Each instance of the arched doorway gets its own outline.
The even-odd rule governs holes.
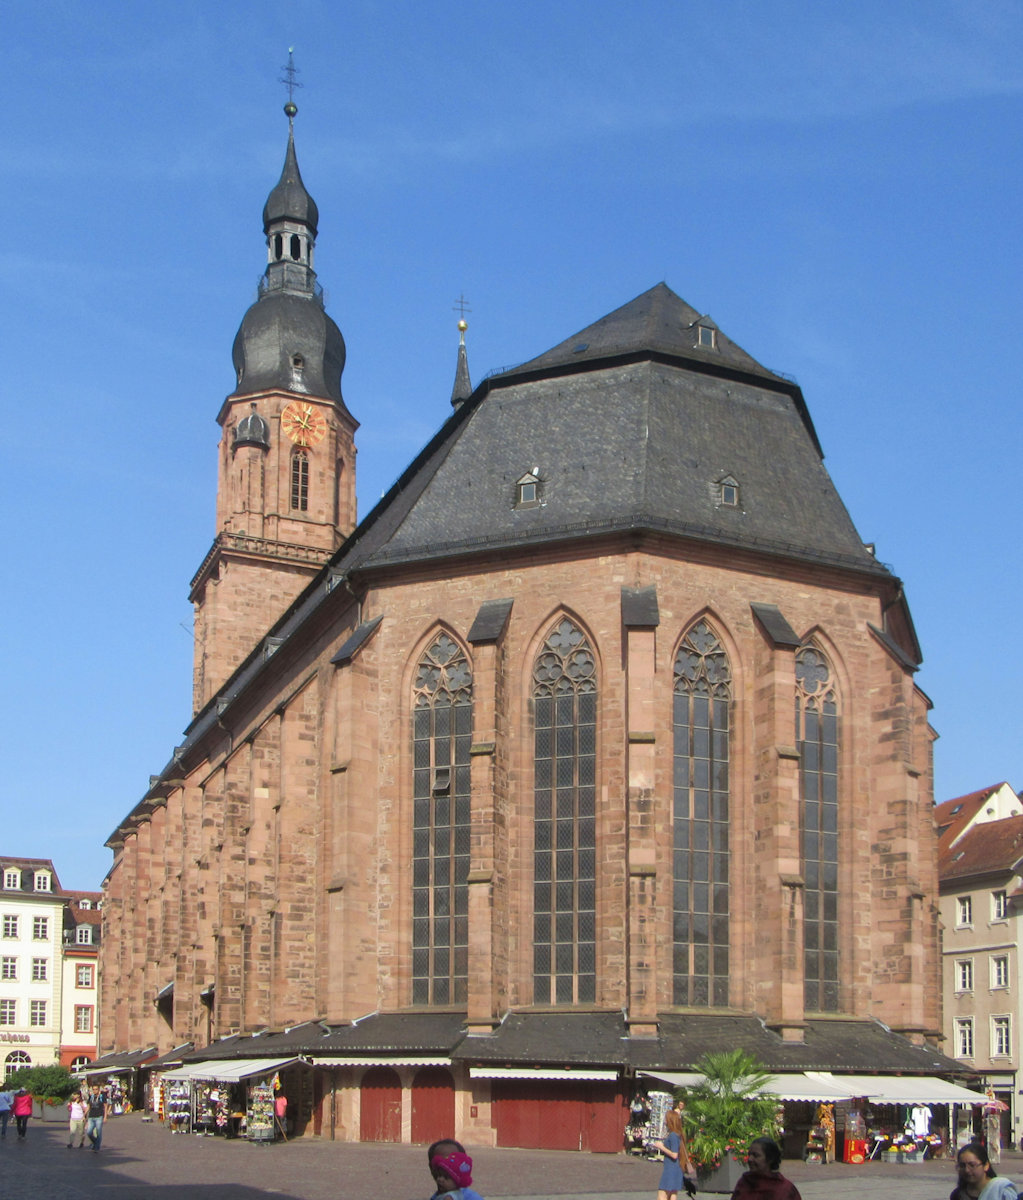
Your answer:
[[[453,1078],[447,1068],[436,1066],[421,1068],[416,1074],[412,1083],[411,1140],[417,1144],[429,1144],[440,1139],[454,1136],[455,1104],[455,1090]]]
[[[375,1067],[368,1070],[362,1078],[360,1090],[360,1141],[401,1142],[401,1085],[399,1076],[393,1069],[386,1067]]]

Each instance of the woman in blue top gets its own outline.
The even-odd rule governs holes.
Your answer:
[[[685,1184],[684,1175],[693,1171],[684,1139],[681,1116],[677,1109],[681,1104],[677,1104],[665,1117],[665,1125],[668,1131],[664,1139],[653,1143],[664,1153],[665,1160],[661,1178],[659,1183],[658,1200],[671,1200]]]
[[[987,1149],[979,1142],[971,1142],[959,1150],[957,1156],[958,1185],[951,1193],[950,1200],[999,1200],[1011,1200],[1016,1194],[1016,1187],[1009,1179],[997,1176],[990,1163]]]

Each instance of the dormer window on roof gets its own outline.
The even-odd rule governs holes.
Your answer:
[[[711,327],[704,325],[697,325],[697,345],[702,348],[716,348],[716,331]]]
[[[740,503],[740,490],[738,482],[734,477],[727,475],[717,481],[716,485],[717,491],[717,505],[727,507],[738,507]]]
[[[520,477],[516,484],[516,491],[515,508],[521,508],[538,507],[542,502],[542,487],[538,468],[533,467],[532,471]]]
[[[4,889],[20,889],[21,885],[21,874],[19,870],[10,868],[5,870],[4,875]]]
[[[34,881],[34,890],[38,892],[47,892],[51,891],[51,877],[49,872],[43,871],[35,872]]]

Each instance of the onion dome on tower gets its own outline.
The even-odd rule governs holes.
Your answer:
[[[280,179],[269,195],[262,214],[269,261],[259,287],[259,297],[245,314],[234,343],[233,356],[237,382],[232,398],[275,389],[328,399],[344,408],[340,380],[347,354],[340,328],[324,311],[322,291],[313,268],[313,255],[318,223],[318,208],[302,182],[294,144],[294,118],[298,108],[290,102],[283,108],[289,119],[289,134],[285,160]]]

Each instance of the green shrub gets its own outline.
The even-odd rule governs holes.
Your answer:
[[[17,1069],[8,1075],[3,1086],[7,1090],[16,1090],[23,1087],[36,1097],[54,1098],[59,1103],[67,1100],[78,1087],[67,1068],[58,1064],[42,1066],[30,1066]]]
[[[703,1081],[691,1087],[678,1090],[674,1095],[685,1100],[686,1108],[682,1114],[688,1149],[696,1165],[706,1170],[717,1167],[728,1154],[744,1164],[751,1143],[756,1137],[776,1135],[777,1097],[759,1094],[771,1076],[752,1055],[740,1050],[706,1054],[695,1066],[705,1077]]]

